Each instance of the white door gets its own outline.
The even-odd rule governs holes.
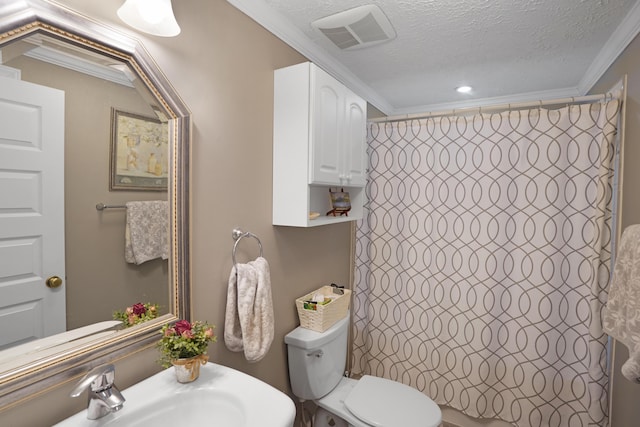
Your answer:
[[[64,98],[63,91],[3,77],[0,81],[0,349],[65,331],[66,327],[65,300],[65,284],[55,287],[47,287],[47,278],[56,276],[64,280]]]

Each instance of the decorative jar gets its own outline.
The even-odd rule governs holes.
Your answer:
[[[171,362],[174,367],[177,381],[181,383],[187,383],[195,381],[199,377],[201,365],[205,365],[208,361],[208,355],[202,354],[197,356],[172,360]]]

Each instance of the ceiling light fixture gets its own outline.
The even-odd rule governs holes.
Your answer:
[[[178,35],[181,30],[174,16],[172,8],[171,0],[126,0],[124,4],[118,9],[117,13],[120,19],[130,26],[143,32],[158,36],[167,37],[172,37]]]
[[[472,91],[472,87],[464,85],[456,88],[456,91],[464,94],[469,93]]]

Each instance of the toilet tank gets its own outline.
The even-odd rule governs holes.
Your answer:
[[[287,346],[289,374],[292,391],[299,398],[305,400],[314,400],[323,397],[335,388],[345,373],[349,319],[348,315],[335,324],[325,332],[317,332],[299,327],[287,334],[284,339]]]

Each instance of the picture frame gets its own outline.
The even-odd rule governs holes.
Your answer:
[[[162,120],[160,118],[165,116],[157,110],[157,117],[149,117],[112,108],[111,115],[110,170],[109,191],[125,190],[136,191],[167,191],[168,183],[169,151],[168,136],[168,123],[166,119]]]

